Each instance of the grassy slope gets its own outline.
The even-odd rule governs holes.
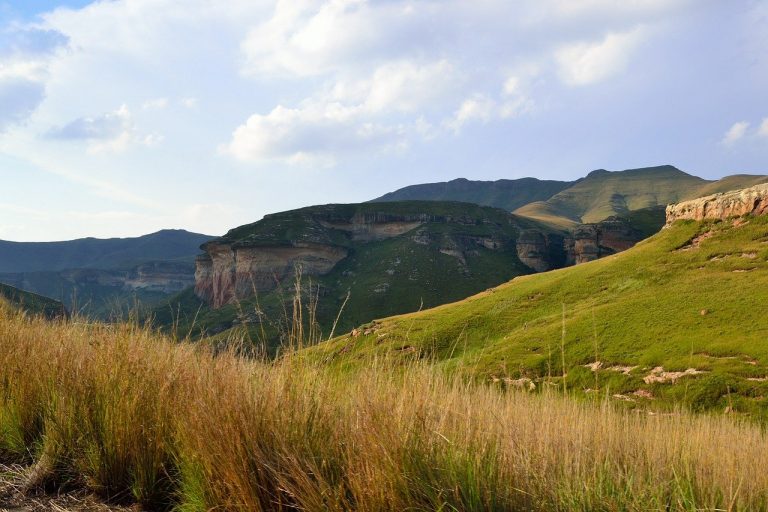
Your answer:
[[[405,187],[377,198],[372,202],[383,202],[409,200],[454,201],[468,202],[505,209],[511,211],[531,202],[545,200],[574,183],[550,180],[541,180],[534,178],[525,178],[513,180],[477,181],[462,178],[446,182],[421,184]]]
[[[650,167],[616,172],[594,171],[571,187],[562,191],[545,201],[534,202],[517,209],[515,213],[560,227],[569,227],[582,222],[597,222],[611,215],[623,216],[634,210],[669,204],[683,200],[719,192],[747,187],[768,180],[767,176],[735,175],[712,182],[687,174],[671,166]]]
[[[25,311],[33,314],[40,315],[50,318],[61,316],[66,314],[63,304],[59,302],[37,294],[26,292],[10,286],[0,283],[0,298],[4,299]]]
[[[377,355],[419,352],[436,358],[447,369],[461,368],[486,379],[529,377],[533,380],[562,375],[561,351],[562,313],[565,304],[565,363],[568,386],[578,390],[610,386],[611,392],[651,391],[659,405],[682,401],[701,408],[730,406],[764,416],[768,410],[768,382],[758,380],[768,375],[768,217],[750,218],[746,224],[734,228],[730,221],[714,223],[682,222],[623,253],[590,263],[542,274],[519,277],[502,286],[458,302],[419,313],[377,321],[367,336],[340,338],[313,350],[345,365]],[[683,385],[647,384],[642,380],[656,365],[672,371],[692,367],[707,373],[681,378]],[[595,374],[581,366],[599,360],[604,365],[638,365],[628,375],[604,369]],[[698,247],[680,250],[701,233],[712,233]]]

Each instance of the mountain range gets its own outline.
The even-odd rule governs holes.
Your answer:
[[[101,318],[124,314],[126,310],[140,304],[150,306],[194,284],[194,260],[200,245],[214,237],[181,230],[163,230],[152,234],[131,238],[96,239],[92,238],[55,242],[16,242],[0,241],[0,282],[31,292],[56,299],[80,313]]]

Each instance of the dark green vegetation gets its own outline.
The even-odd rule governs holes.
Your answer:
[[[278,247],[309,243],[344,248],[349,254],[323,276],[307,277],[307,269],[302,283],[305,304],[315,299],[318,326],[324,338],[328,336],[342,305],[346,302],[336,329],[337,334],[378,317],[426,308],[462,298],[532,271],[520,262],[516,250],[516,240],[521,229],[543,228],[536,222],[514,216],[503,210],[464,203],[411,201],[395,203],[367,203],[356,205],[326,205],[266,216],[262,221],[232,230],[216,243],[230,244],[236,248]],[[284,312],[284,304],[293,300],[294,290],[293,278],[288,276],[277,287],[214,310],[196,297],[192,290],[187,290],[155,310],[155,321],[162,326],[176,325],[179,334],[217,333],[236,325],[246,325],[253,340],[266,339],[273,346],[291,321]],[[402,219],[423,223],[402,234],[382,239],[366,230],[377,220],[391,226]]]
[[[467,202],[500,208],[511,211],[532,202],[539,201],[544,201],[561,191],[575,184],[574,182],[547,180],[540,180],[535,178],[505,179],[494,181],[476,181],[460,178],[447,182],[433,183],[408,186],[377,198],[373,202],[384,202],[410,200],[453,201]]]
[[[696,409],[726,409],[768,418],[768,258],[768,216],[711,222],[682,221],[627,251],[594,262],[540,274],[519,277],[506,284],[467,299],[426,311],[378,321],[359,329],[360,336],[344,336],[312,350],[315,355],[344,366],[354,366],[375,356],[431,358],[442,368],[462,371],[502,385],[526,385],[529,378],[539,389],[550,383],[581,393],[615,394],[629,405],[640,403],[662,408],[682,402]]]
[[[0,299],[5,300],[15,307],[34,315],[41,315],[47,318],[54,318],[66,316],[66,311],[62,303],[34,293],[26,292],[16,288],[0,283]]]
[[[180,230],[164,230],[136,238],[95,239],[89,238],[69,241],[36,243],[0,241],[0,282],[62,301],[72,311],[102,319],[123,315],[138,305],[151,306],[193,283],[194,258],[199,252],[199,246],[213,237]]]

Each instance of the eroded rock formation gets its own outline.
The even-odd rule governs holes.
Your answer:
[[[225,242],[211,242],[203,246],[206,254],[199,256],[196,261],[195,282],[195,294],[216,308],[233,301],[250,296],[257,292],[272,290],[282,281],[293,274],[298,265],[305,275],[322,275],[327,273],[342,259],[347,256],[347,249],[342,247],[317,244],[298,243],[293,246],[240,246]]]
[[[566,247],[568,264],[578,264],[596,260],[602,257],[620,252],[630,248],[642,239],[642,234],[635,229],[624,219],[617,217],[610,217],[598,223],[584,224],[572,230],[572,239],[568,241]]]
[[[739,190],[715,194],[696,199],[669,205],[666,210],[666,221],[668,226],[678,220],[688,219],[690,220],[725,219],[729,217],[747,215],[747,214],[760,215],[768,214],[768,184],[762,184]]]

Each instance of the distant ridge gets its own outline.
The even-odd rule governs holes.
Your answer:
[[[90,238],[53,242],[22,242],[0,241],[0,273],[8,273],[54,271],[83,268],[106,269],[127,269],[148,261],[166,261],[185,260],[191,262],[199,251],[199,246],[215,237],[181,230],[173,230],[169,229],[138,237],[101,239]]]
[[[569,181],[541,180],[536,178],[527,177],[519,179],[504,179],[493,181],[476,181],[460,178],[445,182],[422,184],[405,187],[372,200],[374,202],[413,200],[448,201],[469,202],[486,206],[490,206],[512,211],[528,203],[545,200],[577,182]]]
[[[0,300],[6,300],[13,306],[33,314],[42,315],[48,318],[55,318],[68,315],[64,305],[60,302],[41,295],[20,290],[14,287],[0,283]]]
[[[447,182],[414,185],[397,190],[373,200],[377,202],[400,200],[453,200],[498,207],[561,229],[572,228],[580,224],[599,222],[611,216],[628,217],[632,212],[654,208],[663,208],[668,204],[714,193],[744,188],[768,181],[768,176],[739,174],[725,177],[717,181],[707,180],[687,173],[671,165],[658,166],[615,171],[600,169],[591,172],[585,177],[572,182],[539,180],[534,178],[524,178],[515,180],[477,181],[458,179]]]

